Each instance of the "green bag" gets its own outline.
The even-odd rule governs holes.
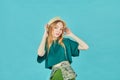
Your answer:
[[[49,78],[52,78],[56,72],[56,71],[60,69],[62,74],[63,80],[70,80],[75,79],[75,78],[77,75],[74,71],[70,65],[71,64],[69,64],[65,61],[63,61],[59,67],[54,67],[52,68],[51,77]]]

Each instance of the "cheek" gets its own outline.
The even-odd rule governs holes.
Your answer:
[[[60,33],[61,35],[63,31],[61,29]]]
[[[54,29],[52,32],[52,35],[54,35],[55,31],[54,33]]]

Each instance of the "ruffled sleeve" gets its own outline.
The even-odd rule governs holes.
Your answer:
[[[79,56],[80,50],[78,48],[79,44],[77,42],[70,39],[68,39],[70,46],[71,54],[73,57],[78,56]]]

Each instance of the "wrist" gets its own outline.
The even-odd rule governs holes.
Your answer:
[[[70,37],[73,37],[75,35],[72,33],[70,33]]]

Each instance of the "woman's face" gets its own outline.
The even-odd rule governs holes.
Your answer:
[[[58,38],[62,33],[63,29],[63,25],[62,22],[58,22],[55,27],[53,27],[52,35],[54,39]]]

